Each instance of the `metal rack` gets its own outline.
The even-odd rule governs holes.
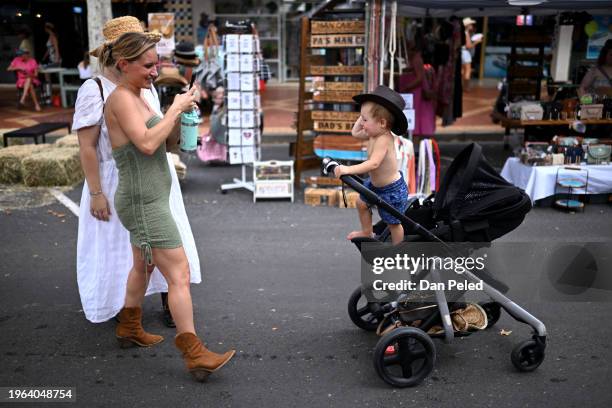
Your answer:
[[[578,199],[578,195],[574,190],[579,189],[584,190],[584,195],[588,194],[588,183],[589,173],[587,168],[567,166],[559,166],[556,173],[555,182],[555,196],[554,205],[558,208],[570,211],[582,210],[584,213],[585,203]],[[564,193],[557,193],[558,188],[566,189]],[[557,195],[563,194],[567,197],[557,199]],[[564,172],[565,170],[575,172],[574,174],[566,173]]]
[[[229,164],[241,164],[241,179],[234,178],[232,183],[221,184],[221,192],[225,194],[227,190],[242,188],[255,192],[254,180],[247,180],[247,166],[260,159],[261,154],[260,149],[261,130],[260,113],[261,103],[259,95],[259,77],[260,65],[257,55],[259,51],[259,40],[255,32],[254,26],[241,23],[227,27],[222,43],[225,50],[224,74],[225,78],[225,105],[227,109],[226,128],[229,150]]]

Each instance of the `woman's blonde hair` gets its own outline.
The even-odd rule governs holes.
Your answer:
[[[120,59],[124,59],[130,62],[137,60],[140,56],[153,47],[154,47],[159,40],[138,32],[130,32],[122,34],[116,41],[109,44],[105,44],[99,56],[99,65],[101,69],[108,67],[115,67]]]

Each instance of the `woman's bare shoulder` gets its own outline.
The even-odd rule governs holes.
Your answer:
[[[116,87],[110,94],[107,100],[106,105],[107,109],[114,109],[115,107],[123,109],[128,108],[133,104],[135,96],[128,90],[121,87]]]

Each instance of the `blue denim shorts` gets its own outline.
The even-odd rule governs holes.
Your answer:
[[[408,203],[408,194],[407,187],[402,174],[400,171],[400,178],[394,182],[384,187],[377,187],[372,184],[370,178],[364,179],[364,186],[379,196],[383,200],[399,211],[400,213],[404,214],[407,209]],[[379,208],[378,212],[382,220],[387,224],[401,224],[401,221],[383,209]],[[362,201],[367,204],[367,202],[364,196],[360,195]]]

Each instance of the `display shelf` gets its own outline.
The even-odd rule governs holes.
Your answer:
[[[557,170],[555,178],[555,196],[554,205],[559,208],[570,211],[574,211],[578,209],[584,210],[584,203],[578,200],[578,193],[574,190],[580,189],[584,195],[588,194],[588,186],[589,172],[587,168],[568,166],[560,166]],[[561,194],[565,195],[566,197],[558,199],[555,197]],[[558,194],[558,188],[565,190]]]

